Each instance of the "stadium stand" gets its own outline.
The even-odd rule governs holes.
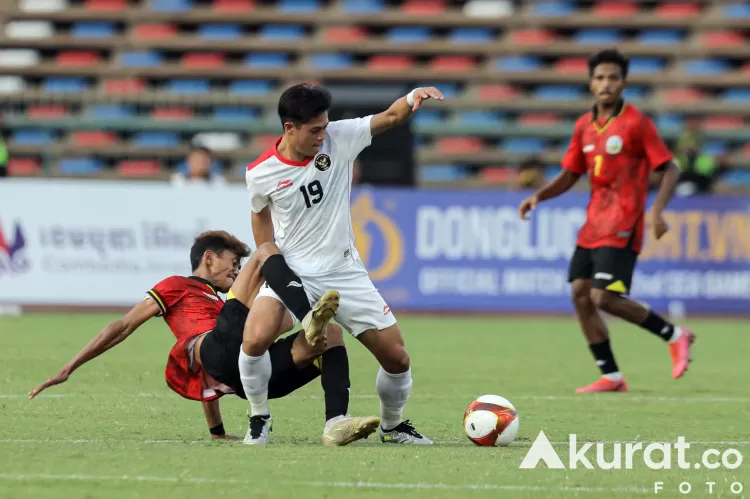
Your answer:
[[[48,173],[84,175],[118,174],[127,177],[166,178],[197,139],[215,144],[217,161],[231,179],[241,181],[234,166],[257,155],[280,129],[273,111],[281,88],[303,80],[324,83],[390,82],[403,84],[404,89],[432,81],[450,98],[438,108],[430,106],[413,124],[420,181],[425,184],[501,185],[513,182],[515,167],[529,157],[539,158],[552,174],[557,169],[576,116],[588,109],[586,56],[595,51],[616,45],[633,59],[627,98],[653,116],[664,137],[674,143],[689,116],[699,116],[704,126],[706,154],[716,155],[728,171],[723,180],[741,186],[750,187],[750,91],[747,84],[750,73],[750,2],[698,1],[628,1],[392,0],[275,0],[10,0],[0,5],[0,98],[13,175]]]

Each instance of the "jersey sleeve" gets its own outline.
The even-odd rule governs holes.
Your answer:
[[[246,182],[250,197],[251,208],[253,212],[258,213],[262,211],[265,207],[269,205],[270,200],[266,192],[262,183],[251,174],[249,171],[246,175]]]
[[[174,277],[170,277],[161,281],[152,288],[147,291],[147,296],[154,300],[157,304],[160,310],[160,316],[166,314],[172,306],[174,306],[180,299],[183,293],[179,286],[178,278]]]
[[[336,145],[337,149],[344,152],[347,160],[354,160],[362,150],[370,145],[372,140],[372,136],[370,124],[372,116],[367,117],[335,121],[328,124],[327,130]]]
[[[586,166],[585,157],[582,150],[582,132],[580,124],[580,121],[577,121],[568,148],[561,162],[561,166],[566,170],[581,175],[586,172]]]
[[[642,133],[641,137],[643,149],[649,168],[653,170],[658,168],[673,159],[673,155],[660,136],[652,120],[644,116],[642,123]]]

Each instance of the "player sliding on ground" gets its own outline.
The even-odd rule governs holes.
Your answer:
[[[581,392],[627,391],[628,387],[616,363],[611,349],[607,327],[597,311],[602,310],[647,330],[668,343],[673,363],[672,376],[679,379],[686,371],[690,360],[690,347],[695,338],[693,331],[672,324],[627,296],[643,239],[645,211],[650,173],[656,170],[661,176],[659,190],[652,207],[649,220],[655,239],[661,238],[669,229],[661,215],[673,193],[679,174],[670,152],[658,134],[652,121],[633,106],[623,101],[621,95],[626,85],[629,63],[627,58],[615,50],[606,50],[593,55],[589,61],[590,88],[595,98],[594,108],[577,120],[571,142],[562,162],[563,170],[557,177],[520,205],[518,214],[525,219],[538,203],[558,196],[569,190],[583,174],[588,174],[591,185],[591,199],[588,206],[586,220],[579,233],[569,272],[576,314],[602,376],[597,382],[576,391]]]
[[[184,398],[201,401],[210,432],[214,438],[226,438],[219,406],[219,397],[232,392],[245,399],[237,361],[249,313],[264,281],[260,270],[268,257],[280,252],[274,244],[264,244],[255,251],[244,269],[240,270],[241,259],[249,255],[249,247],[225,231],[213,231],[198,235],[191,249],[190,256],[193,273],[190,277],[173,276],[162,281],[148,291],[146,299],[139,303],[121,319],[108,325],[77,355],[54,376],[28,394],[31,399],[48,387],[65,382],[76,369],[123,341],[144,323],[154,317],[162,315],[177,339],[168,359],[165,375],[168,386]],[[379,418],[354,418],[346,416],[349,402],[349,366],[341,328],[328,322],[335,311],[335,307],[321,313],[321,306],[316,306],[306,318],[306,335],[319,336],[322,328],[327,328],[327,344],[310,345],[303,334],[297,333],[278,340],[268,348],[273,371],[269,384],[269,398],[283,397],[320,376],[325,395],[326,416],[323,443],[327,445],[344,445],[368,436],[375,431],[379,423]],[[261,327],[271,327],[276,337],[292,329],[295,322],[283,306],[270,307],[269,315],[258,318]],[[226,304],[216,293],[229,293]],[[258,299],[258,303],[274,299],[265,297]]]
[[[280,98],[277,110],[285,131],[278,141],[247,168],[246,178],[251,200],[253,233],[258,246],[275,239],[283,254],[270,257],[265,264],[264,275],[270,288],[269,294],[280,296],[297,318],[304,318],[310,311],[310,304],[323,299],[327,290],[338,290],[341,294],[336,321],[370,350],[381,366],[376,377],[376,388],[381,404],[380,438],[384,442],[411,444],[432,444],[430,440],[422,435],[402,416],[412,385],[410,362],[401,331],[392,312],[371,281],[354,245],[349,203],[353,163],[358,154],[370,144],[373,136],[405,123],[426,99],[444,100],[442,94],[435,88],[417,88],[395,102],[385,112],[361,118],[329,122],[328,112],[332,105],[330,92],[322,88],[301,84],[288,88]],[[240,355],[240,372],[252,415],[247,442],[262,444],[267,443],[271,416],[267,398],[272,369],[267,347],[275,338],[275,331],[266,328],[263,334],[247,330]],[[325,341],[324,336],[312,340]]]

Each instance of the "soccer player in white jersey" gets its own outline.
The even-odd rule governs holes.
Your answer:
[[[355,247],[350,212],[350,197],[353,162],[361,151],[370,144],[373,136],[406,123],[425,99],[444,100],[443,95],[434,87],[417,88],[395,102],[385,112],[361,118],[329,122],[330,92],[320,87],[301,84],[288,88],[280,98],[277,110],[285,131],[277,142],[247,167],[246,179],[251,199],[253,233],[257,245],[275,240],[283,255],[275,255],[264,263],[263,272],[266,283],[251,311],[260,320],[274,315],[271,309],[285,303],[298,319],[314,317],[338,305],[335,320],[371,351],[381,366],[377,374],[376,388],[381,404],[380,438],[383,442],[407,444],[432,444],[402,414],[412,387],[410,362],[401,331],[392,312],[371,281]],[[268,335],[267,331],[277,331],[251,318],[247,324],[257,324],[257,329],[246,328],[239,364],[243,386],[251,407],[251,420],[245,444],[266,444],[272,419],[267,400],[268,381],[272,371],[267,349],[276,338]],[[309,342],[325,341],[325,337],[307,338]],[[318,303],[310,316],[311,304]]]

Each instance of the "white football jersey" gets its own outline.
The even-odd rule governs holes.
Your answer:
[[[372,137],[370,126],[371,115],[367,117],[330,122],[325,131],[326,135],[320,151],[308,162],[294,162],[280,156],[277,149],[278,142],[247,167],[246,176],[247,187],[250,192],[252,210],[257,213],[269,205],[272,218],[276,242],[290,267],[301,276],[323,275],[343,268],[358,260],[351,221],[350,199],[353,163],[360,152],[371,143]]]

